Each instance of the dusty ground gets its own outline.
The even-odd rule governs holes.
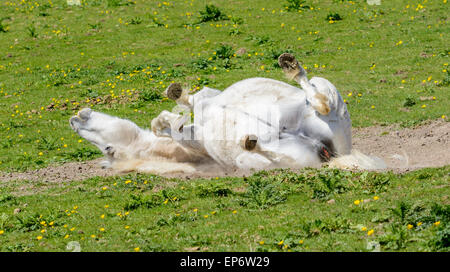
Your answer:
[[[383,158],[388,166],[388,169],[398,172],[404,172],[420,168],[429,167],[438,167],[450,164],[450,123],[442,120],[429,122],[414,128],[400,128],[395,125],[380,127],[372,127],[357,129],[353,129],[353,147],[362,152],[369,155],[374,155]],[[34,181],[38,180],[52,182],[79,180],[97,176],[105,177],[120,174],[109,169],[103,169],[98,165],[101,159],[83,162],[74,162],[21,173],[0,173],[0,181],[5,181],[22,179]],[[194,176],[185,174],[171,175],[170,177],[188,178],[205,177],[210,177],[219,175],[217,172],[212,174],[199,174]],[[221,175],[237,175],[237,173],[229,172]]]
[[[359,129],[353,129],[353,148],[369,155],[373,155],[383,158],[388,167],[396,172],[404,172],[420,168],[445,166],[450,164],[450,123],[442,120],[426,123],[414,128],[400,128],[394,125],[382,127],[371,127]]]

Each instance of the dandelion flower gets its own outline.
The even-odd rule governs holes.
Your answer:
[[[369,236],[373,235],[374,231],[373,229],[372,229],[368,231],[367,234]]]
[[[356,200],[353,202],[355,205],[359,205],[360,204],[360,200]]]

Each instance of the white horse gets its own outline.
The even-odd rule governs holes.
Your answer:
[[[111,167],[121,171],[139,171],[159,174],[175,172],[193,173],[198,172],[228,170],[247,170],[254,169],[318,167],[328,162],[330,166],[342,168],[373,169],[385,168],[384,161],[375,157],[370,157],[356,151],[351,150],[351,120],[345,103],[334,85],[324,78],[318,77],[307,80],[306,72],[291,54],[282,54],[279,59],[279,63],[286,75],[297,82],[301,89],[279,81],[265,78],[252,78],[240,81],[222,91],[205,88],[191,96],[178,83],[172,84],[166,89],[166,95],[177,102],[178,106],[193,112],[193,123],[189,122],[192,116],[163,111],[151,123],[151,131],[142,129],[130,121],[111,116],[86,108],[70,119],[70,125],[79,135],[98,147],[107,156],[102,167]]]

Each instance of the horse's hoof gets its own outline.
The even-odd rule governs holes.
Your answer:
[[[257,144],[258,137],[254,135],[245,135],[241,140],[240,144],[242,148],[248,151],[251,151],[255,149]]]
[[[82,120],[77,116],[74,116],[70,118],[69,122],[71,127],[74,131],[78,131],[79,127],[80,124]]]
[[[180,83],[173,83],[169,85],[165,92],[165,93],[168,98],[172,100],[176,100],[180,98],[182,94],[182,90],[183,91]]]
[[[298,70],[299,64],[295,57],[291,54],[287,53],[283,53],[283,54],[279,56],[278,61],[279,64],[282,69],[286,72],[290,72],[296,70]]]

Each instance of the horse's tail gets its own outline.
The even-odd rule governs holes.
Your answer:
[[[362,153],[357,150],[352,150],[351,154],[340,156],[333,159],[330,163],[330,167],[334,167],[344,169],[349,169],[370,170],[375,170],[386,169],[387,167],[384,161],[380,158],[373,156],[369,156]]]

